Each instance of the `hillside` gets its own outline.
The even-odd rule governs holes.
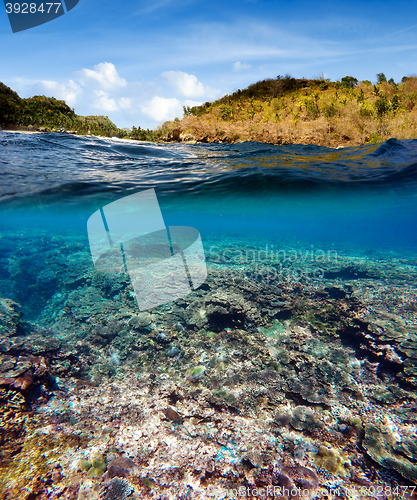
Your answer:
[[[165,123],[160,130],[164,141],[215,142],[258,141],[274,144],[314,144],[331,147],[355,145],[382,141],[392,137],[400,139],[417,138],[417,77],[404,77],[398,85],[393,80],[387,81],[382,72],[378,76],[378,83],[374,85],[369,81],[358,82],[354,77],[344,77],[339,83],[321,79],[295,79],[288,76],[260,81],[243,90],[239,90],[216,101],[190,108],[185,106],[183,119]]]

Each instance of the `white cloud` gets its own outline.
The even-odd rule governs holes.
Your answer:
[[[77,100],[77,97],[81,95],[83,91],[81,87],[72,80],[70,80],[66,83],[60,83],[53,81],[49,81],[43,80],[38,83],[35,87],[36,91],[46,95],[50,95],[58,99],[66,100],[67,105],[74,106]]]
[[[176,88],[178,92],[187,97],[196,97],[203,96],[206,92],[204,85],[199,81],[195,75],[190,74],[180,71],[167,71],[162,73],[162,76],[172,85]]]
[[[204,103],[201,101],[196,101],[188,99],[186,99],[183,104],[186,106],[195,107],[193,106],[198,106]]]
[[[135,79],[127,81],[120,77],[113,63],[101,63],[93,66],[92,70],[82,69],[76,73],[78,80],[67,80],[62,83],[51,81],[24,82],[25,91],[26,95],[42,94],[65,100],[80,115],[108,115],[113,122],[120,127],[132,125],[132,121],[137,125],[148,128],[183,115],[183,106],[196,106],[219,95],[219,91],[201,83],[195,75],[179,71],[167,71],[151,79]]]
[[[105,92],[101,90],[95,90],[94,93],[97,97],[97,98],[94,103],[94,107],[100,111],[105,112],[103,111],[110,112],[115,111],[119,109],[119,108],[114,99],[110,98],[108,94]]]
[[[121,109],[129,110],[132,106],[131,99],[123,97],[119,99],[118,104]]]
[[[176,114],[177,115],[182,115],[182,109],[181,104],[179,100],[175,98],[166,98],[158,96],[154,96],[147,104],[141,106],[141,111],[150,117],[154,120],[159,122],[174,118]]]
[[[127,84],[126,80],[119,76],[115,67],[113,63],[103,62],[105,63],[100,63],[94,66],[94,70],[87,69],[83,69],[78,73],[82,84],[87,85],[91,82],[97,81],[101,87],[106,90],[112,90],[121,87],[125,86]]]
[[[238,61],[233,64],[233,70],[236,72],[243,71],[241,70],[246,70],[250,69],[251,66],[247,64],[243,63],[242,63],[239,61]]]

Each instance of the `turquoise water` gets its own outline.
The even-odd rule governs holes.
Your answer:
[[[48,259],[63,251],[70,256],[72,245],[80,245],[88,255],[87,220],[93,212],[110,202],[145,189],[155,188],[165,224],[191,226],[199,229],[207,257],[219,252],[218,244],[224,247],[249,244],[268,252],[300,252],[300,256],[332,251],[358,258],[374,253],[385,259],[414,258],[417,239],[417,140],[390,140],[383,144],[335,150],[316,146],[274,146],[258,143],[199,145],[140,143],[111,139],[77,137],[57,134],[38,134],[28,135],[0,132],[0,245],[3,250],[0,259],[1,295],[18,301],[33,319],[41,310],[36,306],[36,314],[26,302],[27,293],[39,294],[41,304],[46,305],[43,291],[37,287],[36,274],[48,268]],[[26,271],[33,279],[17,285],[15,268],[21,266],[18,259],[25,260]],[[60,288],[58,275],[54,285]]]
[[[270,235],[276,237],[299,239],[311,243],[325,241],[392,247],[412,247],[416,244],[417,142],[389,140],[386,144],[336,150],[314,146],[273,146],[255,143],[227,145],[138,144],[114,139],[86,138],[55,134],[25,135],[3,132],[1,136],[0,195],[3,224],[26,223],[58,229],[63,226],[81,229],[91,213],[101,206],[122,197],[147,188],[155,188],[166,224],[181,223],[197,226],[202,233],[222,229],[248,235]]]

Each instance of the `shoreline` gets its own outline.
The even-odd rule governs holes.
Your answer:
[[[146,143],[165,144],[168,142],[162,141],[157,142],[147,141],[143,141],[134,139],[126,138],[109,137],[105,136],[99,136],[92,134],[88,135],[82,134],[73,134],[65,132],[39,131],[41,130],[21,130],[1,129],[0,127],[0,132],[6,132],[22,134],[28,135],[37,134],[44,134],[48,133],[59,134],[74,135],[78,137],[94,137],[106,139],[118,139],[118,140],[134,142],[139,143]]]
[[[15,128],[0,128],[0,132],[5,132],[27,134],[41,134],[48,133],[59,134],[74,135],[80,137],[98,137],[100,138],[111,139],[116,137],[100,136],[93,134],[86,134],[76,133],[72,131],[61,131],[43,130],[39,130],[44,127],[30,129],[29,127],[21,126],[20,125],[19,129]],[[117,139],[130,141],[134,142],[145,143],[152,142],[150,141],[144,141],[128,138],[117,138]],[[164,141],[160,141],[160,143],[167,143]]]
[[[350,143],[334,145],[325,145],[314,142],[304,142],[278,143],[260,141],[255,139],[247,141],[229,141],[213,140],[209,141],[184,138],[185,139],[173,140],[145,141],[128,138],[116,138],[124,141],[128,141],[138,143],[165,144],[188,144],[192,145],[197,144],[237,144],[245,142],[259,142],[263,144],[267,144],[276,146],[281,145],[315,145],[335,149],[339,149],[347,147],[356,147],[367,144],[352,144]],[[111,139],[116,137],[99,136],[92,134],[88,135],[69,132],[53,131],[48,130],[30,129],[22,126],[22,128],[16,129],[17,128],[10,129],[0,128],[0,132],[4,132],[17,133],[29,135],[34,134],[41,134],[48,133],[74,135],[80,137],[97,137],[107,139]]]
[[[23,134],[29,134],[46,133],[44,132],[35,131],[25,130],[15,130],[1,129],[0,132],[20,133]]]
[[[124,138],[81,134],[76,133],[76,131],[68,131],[48,130],[43,127],[20,126],[16,126],[12,128],[0,128],[0,132],[18,133],[27,135],[48,133],[59,134],[74,135],[80,137],[95,137],[107,139],[117,139],[131,142],[151,144],[187,144],[191,145],[198,144],[228,144],[232,145],[247,142],[257,142],[274,146],[303,145],[312,145],[334,149],[341,149],[351,147],[357,147],[381,143],[385,142],[389,139],[403,140],[403,138],[391,137],[384,138],[380,141],[370,142],[336,140],[331,143],[324,143],[327,141],[316,141],[306,142],[305,137],[300,137],[300,141],[272,141],[274,142],[263,141],[259,138],[253,137],[246,140],[222,140],[218,138],[193,138],[189,135],[180,134],[176,137],[170,140],[146,141],[124,137]]]

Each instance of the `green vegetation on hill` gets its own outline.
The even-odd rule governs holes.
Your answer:
[[[63,127],[68,130],[76,131],[81,134],[87,134],[89,130],[91,134],[105,136],[122,136],[122,132],[108,117],[100,116],[90,116],[84,117],[76,115],[74,111],[64,101],[53,98],[42,96],[36,96],[26,99],[20,98],[16,92],[0,82],[0,126],[7,128],[15,126],[30,127],[28,126],[53,130]]]
[[[355,77],[347,76],[336,82],[323,79],[296,79],[289,76],[279,76],[275,79],[264,80],[212,102],[207,102],[200,106],[184,107],[184,117],[181,121],[167,122],[163,125],[164,131],[162,138],[166,140],[182,141],[216,142],[257,141],[276,144],[309,143],[327,146],[352,145],[383,141],[391,137],[400,139],[417,138],[417,77],[404,77],[398,85],[391,78],[388,82],[384,74],[379,73],[375,85],[368,81],[359,82]]]
[[[156,141],[162,133],[134,127],[130,130],[120,129],[106,116],[78,116],[64,101],[49,97],[41,96],[35,96],[24,100],[14,91],[0,82],[0,127],[6,128],[23,127],[32,127],[50,130],[59,130],[62,126],[67,130],[75,131],[79,134],[86,134],[90,131],[93,135],[109,137],[134,138],[139,140]]]
[[[148,129],[141,129],[141,127],[136,128],[134,125],[130,133],[130,138],[133,139],[143,141],[158,142],[163,133],[162,130],[156,130],[156,131]]]

